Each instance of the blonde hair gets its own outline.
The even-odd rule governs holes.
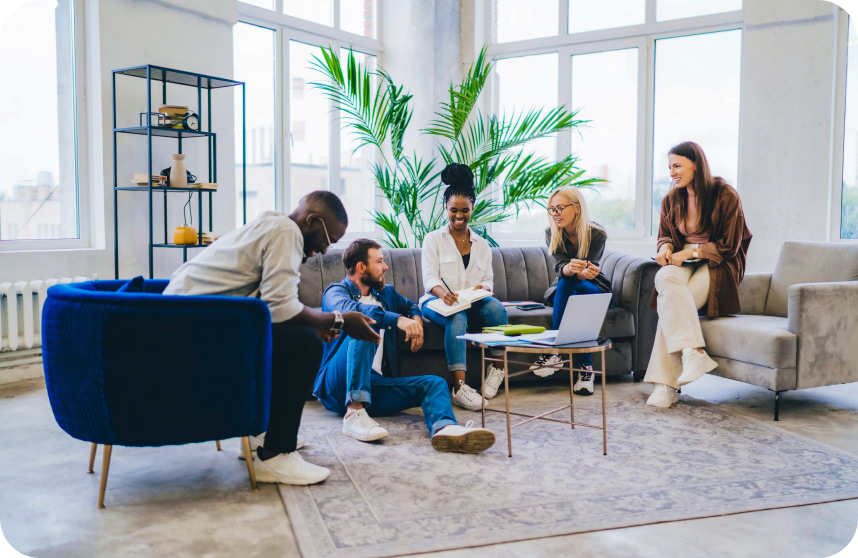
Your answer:
[[[576,204],[580,210],[573,225],[577,242],[577,252],[574,256],[580,259],[586,256],[589,252],[591,237],[591,230],[600,227],[590,221],[586,202],[579,188],[571,186],[564,186],[555,190],[549,197],[549,207],[551,204],[551,200],[556,197],[560,198],[566,203]],[[556,253],[561,249],[565,254],[565,245],[563,241],[563,231],[549,215],[549,224],[551,231],[550,249],[551,253]]]

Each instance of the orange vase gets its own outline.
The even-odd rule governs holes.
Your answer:
[[[174,231],[174,243],[178,245],[192,245],[198,243],[198,235],[197,230],[193,227],[184,225],[177,227]]]

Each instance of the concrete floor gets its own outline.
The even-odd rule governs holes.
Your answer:
[[[37,378],[0,386],[0,523],[4,535],[14,547],[28,556],[243,556],[300,556],[291,526],[275,486],[261,484],[259,493],[251,493],[245,465],[236,458],[237,440],[224,441],[224,452],[216,452],[214,443],[174,447],[138,449],[118,447],[114,449],[104,511],[96,509],[101,455],[99,451],[95,475],[85,474],[90,445],[70,438],[56,426],[48,403],[43,380]],[[858,499],[840,502],[557,537],[437,553],[446,558],[489,555],[501,557],[568,556],[725,556],[786,557],[831,556],[848,544],[858,526]],[[781,421],[772,425],[858,454],[858,383],[786,393],[781,402]],[[771,421],[773,395],[765,390],[715,377],[706,377],[683,390],[690,396],[718,404],[749,417]],[[551,400],[564,398],[563,386],[543,384],[513,389],[515,401],[551,404]],[[608,382],[608,398],[646,397],[649,387],[626,378]],[[314,402],[307,405],[303,421],[340,421]],[[598,391],[595,398],[577,398],[576,405],[598,405]]]

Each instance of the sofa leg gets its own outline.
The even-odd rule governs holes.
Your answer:
[[[245,436],[241,440],[246,463],[251,482],[252,491],[258,491],[256,480],[255,471],[253,463],[253,457],[250,446],[249,437]]]
[[[92,442],[91,447],[89,465],[87,472],[89,474],[94,473],[94,463],[96,455],[97,449],[97,444]]]
[[[635,382],[640,382],[644,379],[646,372],[646,370],[642,370],[640,371],[634,371],[633,373],[633,377]]]
[[[110,462],[112,449],[112,445],[104,445],[103,458],[98,503],[98,508],[100,509],[104,508],[104,500],[107,481]]]
[[[222,451],[220,440],[216,440],[216,447],[217,451]]]
[[[775,391],[775,396],[774,417],[774,421],[779,421],[779,411],[780,395],[781,391]]]

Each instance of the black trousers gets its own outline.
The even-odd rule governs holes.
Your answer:
[[[298,431],[305,401],[310,397],[315,379],[321,364],[323,349],[323,343],[315,331],[307,326],[281,322],[272,324],[272,338],[271,397],[269,422],[264,445],[267,452],[287,453],[295,451]]]

